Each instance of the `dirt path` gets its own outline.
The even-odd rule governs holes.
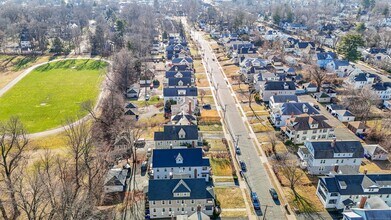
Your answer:
[[[17,77],[0,90],[0,97],[3,95],[19,82],[21,80],[37,67],[50,63],[60,61],[70,60],[81,59],[85,59],[98,60],[107,62],[110,66],[112,65],[112,61],[104,59],[99,58],[83,57],[79,57],[75,58],[66,58],[58,59],[42,63],[37,64],[30,67]],[[97,111],[101,104],[103,99],[106,97],[108,93],[108,89],[106,88],[108,77],[106,77],[101,86],[101,90],[98,99],[98,101],[93,111]],[[60,127],[41,132],[31,134],[27,135],[32,138],[43,137],[49,135],[55,134],[63,131],[65,127]],[[90,115],[86,115],[86,116],[79,120],[73,123],[75,126],[83,121],[87,120],[91,117]],[[107,76],[111,76],[112,72],[109,68]]]

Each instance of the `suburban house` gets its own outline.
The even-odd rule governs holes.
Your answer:
[[[132,88],[127,89],[126,93],[126,97],[132,99],[137,99],[139,94],[139,88],[135,87],[130,87]]]
[[[267,81],[280,81],[280,77],[278,74],[264,70],[257,74],[253,79],[254,88],[258,91],[262,88]]]
[[[391,110],[391,101],[389,100],[384,100],[383,105],[384,107],[390,110]]]
[[[296,88],[294,82],[290,81],[282,82],[284,81],[266,81],[265,84],[260,87],[260,96],[262,97],[263,101],[267,102],[269,101],[271,96],[276,95],[295,95]]]
[[[186,65],[188,68],[192,69],[193,67],[193,59],[191,57],[187,56],[186,57],[182,57],[174,58],[172,59],[171,64],[174,66],[182,65]]]
[[[328,111],[329,112],[334,116],[337,114],[336,111],[341,110],[346,110],[346,108],[344,106],[336,104],[329,104],[325,106],[327,107],[326,108]]]
[[[367,125],[366,126],[364,122],[360,121],[349,121],[347,125],[348,129],[352,131],[353,133],[357,135],[361,135],[365,133],[369,127]]]
[[[332,72],[336,72],[341,69],[345,68],[349,66],[349,61],[347,60],[343,60],[335,59],[331,61],[326,64],[326,68],[327,70]]]
[[[334,138],[334,129],[326,122],[327,118],[322,115],[302,115],[291,118],[287,118],[285,127],[281,127],[281,132],[291,141],[295,144],[301,144],[306,141],[313,140],[330,139]]]
[[[265,67],[269,64],[268,61],[258,58],[247,58],[240,62],[239,68],[240,66],[240,70],[239,71],[241,75],[243,75],[245,82],[248,82],[246,83],[253,81],[254,75],[258,74],[259,73],[263,70],[265,70]]]
[[[170,60],[177,57],[182,51],[183,54],[183,52],[187,53],[188,52],[188,48],[187,47],[182,45],[183,44],[171,44],[166,47],[166,57],[169,61]]]
[[[391,209],[388,204],[384,202],[384,200],[378,196],[374,196],[366,199],[364,197],[362,201],[366,200],[365,202],[361,202],[357,208],[349,208],[351,207],[346,208],[342,214],[343,214],[343,219],[341,220],[359,220],[380,219],[391,219]]]
[[[154,149],[152,155],[152,165],[153,179],[180,179],[201,178],[205,180],[203,181],[209,182],[210,169],[210,165],[209,158],[203,157],[203,153],[201,148],[186,148],[182,149]]]
[[[308,82],[310,83],[304,83],[302,86],[302,87],[305,91],[307,93],[313,93],[317,92],[317,85],[314,83]]]
[[[274,125],[276,127],[281,127],[286,125],[286,120],[291,117],[293,117],[304,114],[311,115],[316,115],[320,113],[312,106],[309,103],[305,102],[301,103],[290,102],[286,102],[288,103],[283,103],[280,108],[273,109],[273,110],[270,116],[271,121]]]
[[[282,28],[288,31],[290,31],[294,32],[307,30],[307,26],[304,25],[299,23],[293,23],[285,22],[282,26]]]
[[[306,152],[299,148],[298,153],[300,159],[307,163],[307,169],[310,174],[317,175],[324,175],[328,174],[333,171],[336,172],[351,172],[358,173],[359,168],[363,157],[364,157],[364,149],[362,145],[359,141],[333,140],[324,140],[320,141],[306,141],[305,144]]]
[[[336,53],[332,52],[321,52],[316,54],[317,61],[317,65],[321,68],[326,68],[327,64],[331,62],[332,61],[337,58],[337,57]]]
[[[197,103],[197,99],[198,91],[196,87],[190,87],[182,88],[174,87],[172,88],[163,88],[164,103],[165,103],[170,100],[171,101],[172,101],[175,103],[183,103],[185,97],[191,98],[193,101],[192,105],[193,104],[196,105]]]
[[[348,110],[335,110],[335,118],[336,116],[338,120],[342,122],[350,122],[355,120],[355,116]]]
[[[301,56],[305,54],[310,54],[315,48],[315,44],[312,42],[297,42],[295,45],[295,49],[294,54]]]
[[[160,149],[180,148],[193,147],[198,147],[198,144],[201,140],[201,136],[199,136],[198,127],[197,125],[164,125],[163,131],[159,131],[154,133],[155,148]]]
[[[110,169],[106,175],[106,177],[104,183],[104,192],[107,193],[111,193],[122,192],[126,190],[126,180],[128,173],[128,169],[118,168],[112,168],[114,169]]]
[[[363,72],[356,74],[352,74],[349,76],[347,81],[343,81],[349,86],[351,86],[356,89],[362,89],[364,86],[373,84],[376,77],[376,75],[368,73]]]
[[[213,216],[214,206],[214,196],[213,187],[208,185],[204,179],[169,179],[159,180],[155,179],[153,180],[149,180],[148,189],[148,198],[150,214],[151,219],[160,218],[174,218],[179,215],[185,215],[189,216],[197,212],[202,212],[209,216]]]
[[[391,174],[346,174],[348,175],[340,174],[332,175],[319,178],[317,190],[317,195],[325,208],[332,209],[341,209],[355,207],[362,207],[366,200],[373,197],[379,197],[387,204],[391,204]]]
[[[375,144],[371,145],[364,145],[363,148],[364,146],[365,157],[366,157],[372,160],[389,160],[387,159],[389,158],[388,151],[383,148],[383,147],[378,144]]]
[[[320,93],[314,93],[313,96],[316,100],[317,102],[322,103],[329,103],[331,102],[331,98],[327,93],[323,92],[318,92]]]
[[[379,82],[374,84],[373,84],[371,88],[381,100],[390,100],[391,98],[391,82]]]
[[[270,97],[269,104],[269,108],[273,110],[274,109],[279,108],[283,105],[282,104],[289,102],[299,102],[298,97],[295,95],[274,95]]]
[[[32,48],[31,39],[29,31],[25,28],[21,31],[20,36],[20,46],[21,50],[30,50]]]

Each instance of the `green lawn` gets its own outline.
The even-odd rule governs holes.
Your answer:
[[[42,131],[63,125],[67,118],[85,114],[87,112],[82,112],[80,106],[81,103],[88,100],[97,100],[100,85],[104,77],[104,72],[107,65],[105,62],[92,60],[69,60],[65,61],[60,61],[41,66],[34,70],[0,98],[0,121],[8,120],[12,116],[18,116],[24,124],[27,130],[32,133]]]

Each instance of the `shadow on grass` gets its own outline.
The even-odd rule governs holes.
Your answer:
[[[89,59],[83,60],[69,59],[71,60],[65,60],[49,63],[48,63],[35,69],[38,71],[42,71],[40,72],[48,71],[54,69],[70,69],[72,68],[78,70],[78,71],[83,70],[97,70],[105,68],[107,65],[107,63],[103,61],[93,60]]]
[[[318,212],[317,214],[317,210],[308,199],[302,196],[296,192],[294,191],[293,193],[295,197],[296,198],[292,201],[294,205],[305,218],[306,219],[324,219]]]
[[[14,65],[14,70],[17,71],[26,67],[28,64],[36,61],[38,57],[36,56],[25,56],[25,57],[17,59]]]

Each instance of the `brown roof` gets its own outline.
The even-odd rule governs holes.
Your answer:
[[[370,128],[361,121],[354,121],[352,122],[347,123],[352,127],[356,129],[365,129]]]
[[[287,119],[286,127],[290,129],[291,130],[301,131],[302,130],[307,130],[322,129],[333,128],[326,122],[327,118],[325,116],[321,115],[312,115],[308,116],[298,116],[294,118]],[[310,124],[318,124],[318,128],[310,128]],[[292,124],[291,122],[293,122],[293,126]]]

